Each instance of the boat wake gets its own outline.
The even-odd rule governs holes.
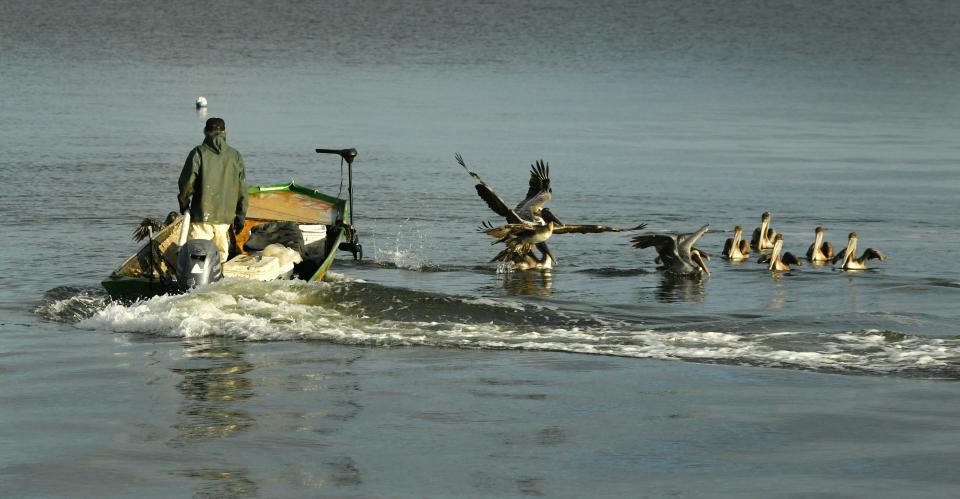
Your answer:
[[[50,319],[76,323],[79,329],[145,334],[179,338],[224,337],[244,341],[276,341],[307,340],[366,346],[429,346],[433,347],[549,351],[796,369],[853,374],[887,374],[945,379],[960,379],[960,339],[919,336],[890,331],[786,332],[767,333],[655,329],[631,319],[603,317],[589,311],[570,310],[516,300],[460,297],[393,288],[363,282],[345,281],[315,284],[287,281],[263,283],[226,279],[184,295],[162,296],[126,305],[112,302],[87,290],[51,301],[37,309],[39,314]]]

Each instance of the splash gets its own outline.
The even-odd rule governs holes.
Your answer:
[[[376,263],[403,269],[418,271],[423,270],[425,265],[423,257],[424,241],[423,231],[416,222],[411,226],[411,219],[406,219],[399,227],[390,247],[380,248],[375,238],[374,242],[376,246],[375,259]]]

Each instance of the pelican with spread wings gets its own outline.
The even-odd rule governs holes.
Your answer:
[[[457,153],[455,159],[477,183],[475,187],[479,196],[483,199],[491,210],[505,218],[507,224],[497,227],[486,222],[479,230],[497,239],[491,244],[502,242],[507,246],[492,261],[512,262],[515,270],[538,269],[550,269],[557,260],[545,242],[554,234],[579,233],[619,232],[625,229],[599,225],[565,225],[544,205],[552,199],[552,189],[549,174],[549,164],[542,159],[532,164],[526,197],[512,209],[476,172],[469,167],[461,155]],[[542,256],[537,258],[533,251],[534,246],[540,250]],[[646,224],[642,224],[635,229],[643,228]]]

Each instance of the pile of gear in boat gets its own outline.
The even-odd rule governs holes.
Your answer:
[[[203,239],[189,239],[182,245],[176,245],[173,234],[164,241],[154,241],[153,232],[171,224],[179,224],[183,222],[179,214],[172,212],[164,223],[154,219],[145,219],[132,238],[137,240],[149,237],[152,243],[143,248],[156,248],[155,252],[141,251],[141,269],[154,269],[146,272],[162,280],[168,278],[171,271],[176,277],[177,285],[183,290],[218,280],[224,277],[236,277],[263,281],[292,278],[297,271],[298,264],[324,256],[326,248],[326,225],[301,225],[293,222],[279,221],[262,223],[251,228],[248,239],[243,243],[243,252],[222,263],[217,246],[211,241]]]

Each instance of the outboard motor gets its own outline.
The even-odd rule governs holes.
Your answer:
[[[222,269],[218,249],[212,241],[201,239],[190,239],[179,250],[177,258],[177,281],[182,292],[194,287],[217,281],[222,277]]]

